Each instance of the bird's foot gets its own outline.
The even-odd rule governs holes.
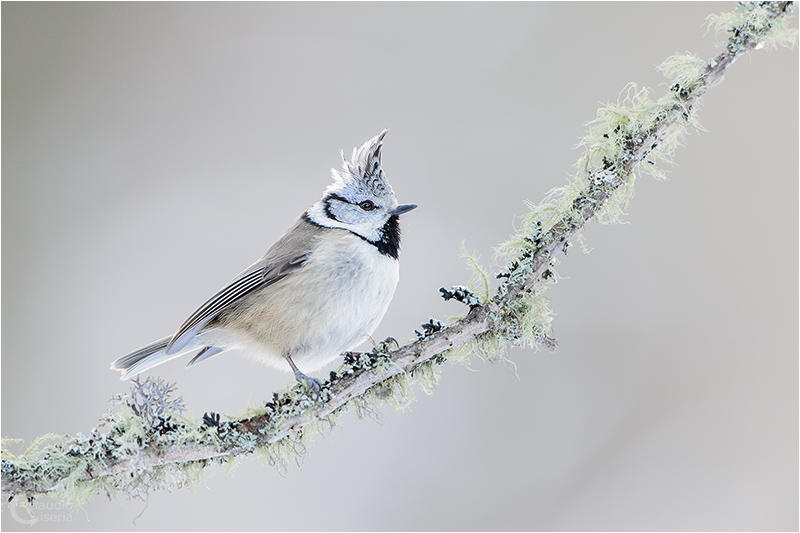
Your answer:
[[[396,350],[400,348],[400,344],[399,343],[395,338],[390,336],[383,340],[381,344],[382,344],[388,348],[388,347],[393,346],[392,350]]]
[[[387,337],[383,342],[377,343],[373,349],[373,353],[377,355],[382,354],[386,354],[389,352],[400,348],[399,342],[395,338],[391,337]]]
[[[321,389],[322,382],[315,378],[304,374],[298,370],[295,371],[295,376],[298,382],[309,390],[313,392],[318,397]]]
[[[400,348],[400,344],[399,343],[395,338],[390,336],[386,338],[383,342],[388,345],[393,344],[395,348],[394,349],[396,350]]]

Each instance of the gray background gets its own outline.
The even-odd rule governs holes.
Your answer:
[[[127,389],[107,367],[110,360],[171,331],[203,300],[264,251],[326,187],[338,154],[389,126],[383,162],[401,201],[422,206],[404,219],[399,292],[376,335],[409,339],[420,322],[461,312],[460,305],[440,301],[438,287],[467,281],[469,273],[458,253],[463,242],[487,261],[525,206],[565,180],[578,153],[573,147],[600,103],[613,100],[628,80],[667,90],[654,66],[667,56],[686,49],[708,57],[717,49],[701,27],[706,15],[733,4],[54,4],[3,4],[2,11],[2,387],[2,435],[29,439],[47,432],[89,431],[113,394]],[[144,503],[95,498],[81,511],[37,523],[34,529],[798,529],[797,197],[798,79],[796,50],[757,52],[736,63],[722,84],[710,91],[699,116],[709,132],[688,138],[667,183],[641,177],[626,225],[589,227],[590,256],[574,247],[560,269],[566,278],[550,291],[561,348],[554,354],[513,350],[519,380],[510,366],[474,363],[475,372],[449,364],[433,397],[422,394],[405,414],[383,409],[380,423],[347,417],[336,430],[318,439],[301,466],[283,474],[249,457],[232,472],[213,471],[195,489],[153,494],[143,515],[133,524]],[[188,370],[175,361],[154,373],[177,382],[193,416],[212,409],[235,415],[292,381],[239,355],[228,355]],[[3,512],[3,529],[28,529]]]

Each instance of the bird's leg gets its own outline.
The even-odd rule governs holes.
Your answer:
[[[284,356],[290,365],[295,375],[297,381],[313,391],[314,393],[319,394],[321,386],[321,383],[318,379],[308,376],[301,372],[294,362],[289,354],[285,354]]]

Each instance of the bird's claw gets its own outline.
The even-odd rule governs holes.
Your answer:
[[[377,355],[385,355],[392,351],[400,348],[399,342],[395,338],[391,337],[387,337],[386,339],[381,342],[376,344],[372,350],[372,354]]]
[[[384,344],[387,348],[391,345],[394,345],[394,349],[396,350],[400,348],[400,345],[398,341],[393,337],[390,336],[388,337],[382,341],[383,346]]]
[[[301,372],[297,372],[295,375],[298,382],[316,395],[319,395],[322,385],[321,381],[313,377],[305,375]]]

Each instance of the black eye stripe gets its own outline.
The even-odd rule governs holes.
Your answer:
[[[325,202],[327,203],[332,199],[340,201],[346,203],[351,204],[353,203],[349,201],[343,197],[335,193],[330,193],[325,197]]]
[[[338,219],[331,209],[331,200],[335,200],[340,201],[347,204],[352,204],[343,197],[335,193],[329,193],[324,199],[324,208],[326,216],[330,219],[339,222],[343,222],[339,219]]]
[[[330,193],[324,198],[325,210],[329,218],[339,221],[334,215],[331,210],[331,200],[336,200],[351,205],[355,205],[366,211],[374,210],[377,206],[370,200],[366,200],[356,204],[335,193]]]
[[[340,222],[339,220],[332,211],[331,208],[330,201],[326,200],[324,204],[324,210],[327,217],[328,218],[335,221]]]

